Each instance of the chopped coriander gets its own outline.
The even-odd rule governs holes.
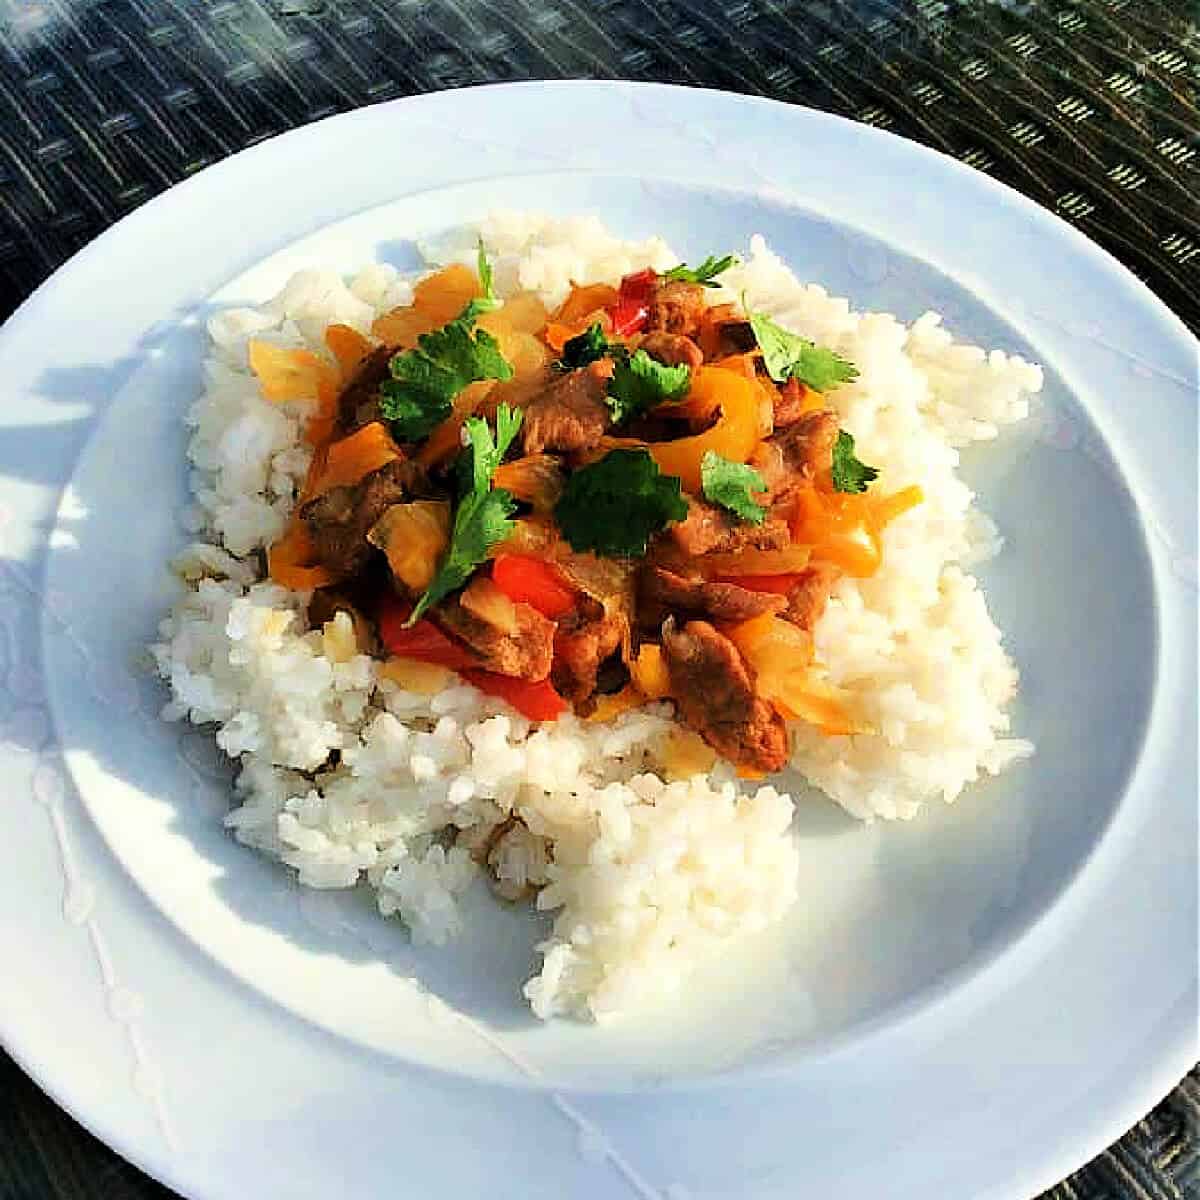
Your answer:
[[[487,257],[485,247],[482,238],[477,239],[477,272],[485,299],[495,299],[493,273],[491,265]]]
[[[465,423],[469,443],[473,452],[473,481],[475,490],[482,490],[490,486],[491,477],[498,468],[520,429],[523,422],[523,412],[502,402],[498,407],[495,418],[496,432],[494,440],[486,421],[478,418],[470,418]]]
[[[764,364],[771,378],[777,382],[792,378],[818,391],[826,391],[842,383],[851,381],[859,376],[855,366],[835,353],[783,328],[764,314],[747,310],[747,316],[763,355]]]
[[[471,300],[457,319],[473,323],[476,318],[501,306],[501,302],[494,293],[493,271],[481,237],[477,242],[477,273],[483,293],[482,296]]]
[[[767,490],[765,482],[759,472],[744,464],[731,461],[711,450],[706,452],[701,461],[702,494],[709,500],[729,510],[746,521],[756,525],[763,524],[767,510],[752,498],[752,493],[761,493]]]
[[[844,493],[861,493],[866,491],[868,484],[878,476],[878,470],[861,462],[854,454],[854,438],[844,430],[839,430],[833,449],[832,460],[832,477],[834,490]]]
[[[394,356],[390,363],[391,378],[381,386],[381,413],[391,424],[399,441],[416,441],[422,439],[451,414],[453,399],[470,383],[486,379],[509,380],[514,370],[504,357],[495,338],[484,330],[473,328],[477,313],[472,312],[473,300],[460,316],[438,330],[419,336],[417,348]]]
[[[604,458],[573,473],[554,511],[555,520],[573,549],[579,552],[593,551],[608,556],[645,556],[649,538],[669,523],[686,519],[688,509],[681,495],[679,478],[662,475],[654,459],[646,449],[620,449],[609,452]]]
[[[515,503],[509,491],[491,487],[492,477],[520,428],[523,417],[522,412],[501,404],[496,412],[496,434],[494,438],[485,420],[473,417],[465,422],[471,453],[471,487],[461,499],[456,510],[448,549],[430,586],[420,598],[406,624],[411,627],[434,604],[465,584],[476,568],[485,561],[492,546],[506,538],[512,532]]]
[[[474,482],[474,451],[472,446],[468,444],[462,448],[454,458],[451,465],[448,482],[455,502],[460,502],[473,490]]]
[[[678,399],[686,394],[690,385],[690,370],[686,365],[668,366],[658,362],[640,348],[626,361],[619,358],[608,386],[607,401],[615,424],[620,424],[647,411],[661,402]]]
[[[665,272],[662,277],[667,280],[688,282],[700,284],[706,287],[718,287],[715,277],[738,263],[737,256],[727,255],[719,258],[710,255],[696,268],[689,268],[686,263],[681,263]]]
[[[628,353],[621,343],[609,343],[599,322],[594,322],[585,332],[567,340],[564,344],[561,356],[556,365],[561,371],[569,371],[579,369],[607,356],[621,357]]]

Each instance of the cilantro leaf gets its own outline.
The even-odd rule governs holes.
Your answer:
[[[482,238],[478,238],[477,243],[477,273],[486,299],[495,299],[493,273]]]
[[[472,298],[456,320],[472,323],[480,316],[501,306],[501,301],[495,296],[493,272],[481,237],[477,241],[477,273],[483,293],[482,297]]]
[[[710,255],[696,268],[689,268],[686,263],[681,263],[665,272],[662,277],[667,280],[691,282],[700,284],[706,287],[718,287],[715,277],[738,263],[738,258],[733,255],[726,255],[720,258]]]
[[[381,387],[380,412],[391,423],[395,436],[401,441],[415,442],[425,438],[452,413],[452,403],[437,392],[404,386],[393,381],[385,381]]]
[[[469,444],[473,452],[473,488],[477,491],[486,490],[490,485],[491,476],[499,466],[521,427],[523,419],[523,411],[501,403],[496,413],[496,433],[494,439],[487,422],[479,418],[469,418],[465,423]]]
[[[516,504],[508,490],[491,487],[492,476],[521,427],[523,413],[501,403],[496,414],[496,434],[494,438],[485,420],[472,417],[465,422],[471,453],[471,487],[458,503],[447,551],[429,587],[417,602],[406,624],[414,625],[431,606],[464,585],[478,566],[485,561],[492,546],[506,538],[512,532]]]
[[[624,348],[618,344],[609,343],[599,322],[594,322],[585,332],[567,340],[564,344],[557,368],[565,372],[578,369]]]
[[[465,584],[475,570],[486,558],[492,546],[508,537],[514,526],[512,515],[516,510],[516,504],[510,493],[503,489],[495,489],[480,493],[471,493],[462,503],[456,513],[449,549],[428,589],[420,598],[406,624],[409,628],[432,606]]]
[[[747,316],[763,355],[764,363],[771,378],[780,383],[790,377],[818,391],[826,391],[842,383],[857,379],[859,372],[855,366],[835,353],[783,328],[764,314],[747,310]]]
[[[854,438],[844,430],[839,430],[833,449],[832,460],[832,477],[834,489],[839,492],[848,493],[861,493],[866,491],[868,484],[878,476],[878,470],[861,462],[854,454]]]
[[[643,413],[663,401],[678,399],[685,395],[690,386],[690,369],[685,365],[667,366],[650,357],[644,350],[638,349],[627,361],[618,359],[608,387],[607,400],[615,424],[619,424]]]
[[[701,477],[703,494],[709,500],[729,510],[744,520],[756,525],[763,524],[767,509],[752,499],[752,493],[761,493],[767,490],[766,484],[759,472],[744,464],[731,461],[709,449],[701,460]]]
[[[644,449],[618,449],[609,452],[604,458],[573,473],[554,511],[555,520],[574,550],[613,556],[645,556],[649,537],[671,522],[686,519],[688,509],[680,491],[680,479],[662,474],[649,452]]]
[[[453,399],[470,383],[486,379],[509,380],[514,370],[504,357],[495,338],[484,330],[474,328],[475,317],[469,304],[464,313],[438,330],[419,336],[417,348],[395,355],[390,362],[391,379],[384,382],[381,388],[381,414],[393,424],[395,435],[402,441],[416,441],[425,437],[451,413]]]

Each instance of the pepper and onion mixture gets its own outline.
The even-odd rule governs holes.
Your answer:
[[[651,701],[674,701],[684,753],[699,771],[723,755],[749,777],[775,772],[789,759],[786,721],[802,720],[833,736],[866,731],[814,659],[811,633],[839,576],[869,577],[880,566],[882,528],[923,499],[916,485],[884,497],[871,490],[877,471],[860,461],[823,394],[857,376],[853,365],[745,307],[707,304],[705,292],[733,258],[627,275],[618,286],[578,285],[552,313],[530,292],[497,300],[482,247],[476,270],[453,264],[417,283],[412,303],[380,316],[368,337],[340,324],[326,330],[328,357],[252,341],[249,360],[268,401],[313,400],[306,431],[313,460],[289,527],[268,552],[269,575],[283,587],[312,592],[308,617],[315,626],[346,610],[364,648],[385,659],[384,675],[411,689],[436,692],[456,674],[536,721],[552,721],[571,709],[584,719],[604,720]]]

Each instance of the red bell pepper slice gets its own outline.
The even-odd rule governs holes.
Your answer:
[[[750,591],[766,592],[787,596],[801,582],[802,576],[796,572],[786,574],[735,576],[718,576],[720,582],[736,585]]]
[[[497,557],[493,565],[492,578],[497,587],[513,601],[527,603],[549,619],[557,619],[573,609],[577,598],[552,565],[531,556],[502,554]]]
[[[624,337],[640,332],[645,327],[649,314],[649,298],[658,281],[658,273],[652,269],[647,269],[624,276],[620,282],[617,302],[607,310],[612,320],[612,331],[615,336]]]
[[[529,681],[482,670],[464,670],[460,672],[464,679],[486,694],[501,698],[532,721],[553,721],[567,711],[567,704],[548,679],[539,681]]]
[[[454,641],[430,620],[422,618],[409,628],[404,626],[411,612],[411,606],[397,599],[387,598],[380,607],[377,616],[380,638],[388,654],[443,666],[457,671],[478,666],[479,659],[462,645]]]

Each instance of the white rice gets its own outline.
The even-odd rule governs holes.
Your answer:
[[[358,652],[347,617],[308,631],[304,615],[307,598],[258,579],[253,553],[280,535],[309,462],[301,437],[305,406],[263,401],[246,362],[249,337],[323,351],[322,331],[335,320],[366,330],[376,314],[410,299],[411,284],[377,263],[348,281],[329,271],[303,271],[262,308],[229,310],[212,317],[204,393],[190,410],[193,506],[183,520],[201,538],[176,564],[190,588],[163,623],[153,653],[172,694],[163,717],[215,724],[218,745],[242,764],[229,826],[240,840],[281,859],[309,886],[345,888],[365,880],[376,889],[381,912],[398,914],[418,941],[443,943],[461,928],[457,899],[479,874],[467,846],[482,846],[512,814],[523,820],[494,844],[488,861],[510,895],[538,886],[537,904],[558,914],[526,996],[537,1015],[611,1016],[663,1000],[692,967],[729,940],[778,920],[797,896],[797,855],[791,832],[792,800],[769,786],[746,789],[724,763],[709,774],[674,780],[670,707],[652,706],[600,726],[567,718],[541,728],[455,680],[430,696],[401,689]],[[758,237],[712,301],[740,298],[858,365],[860,378],[830,395],[863,460],[879,466],[881,494],[919,482],[926,500],[887,528],[883,568],[869,580],[842,580],[815,633],[819,657],[877,733],[832,739],[799,724],[792,734],[794,769],[859,818],[911,818],[930,799],[954,800],[969,783],[1033,752],[1030,743],[1006,735],[1018,678],[969,567],[999,550],[1002,541],[956,473],[959,448],[1023,418],[1042,381],[1039,367],[955,342],[930,313],[908,328],[886,314],[860,314],[814,285],[802,285]],[[500,291],[529,287],[556,304],[574,281],[616,281],[627,271],[679,261],[660,238],[634,244],[617,240],[594,219],[504,213],[425,250],[431,262],[472,261],[478,232],[494,257]],[[465,831],[453,846],[447,828]]]

